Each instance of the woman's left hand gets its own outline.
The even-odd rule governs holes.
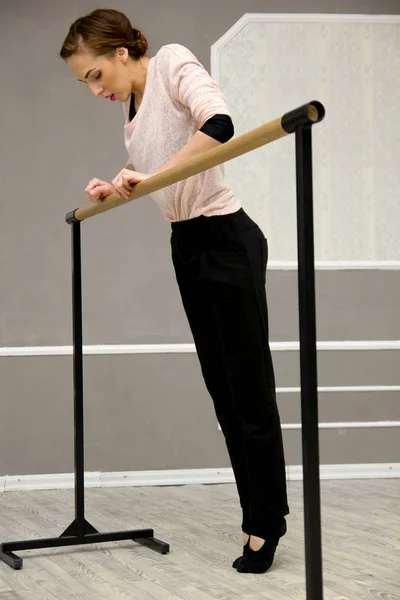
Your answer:
[[[134,186],[138,183],[150,177],[152,175],[144,174],[128,169],[122,169],[118,174],[111,182],[114,188],[116,195],[120,197],[123,196],[128,200]]]

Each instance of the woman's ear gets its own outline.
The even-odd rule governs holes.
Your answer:
[[[127,62],[129,55],[127,48],[124,48],[122,47],[117,49],[117,56],[122,63],[125,64]]]

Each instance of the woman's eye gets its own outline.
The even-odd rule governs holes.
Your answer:
[[[98,72],[95,77],[96,81],[97,80],[101,78],[101,72]]]

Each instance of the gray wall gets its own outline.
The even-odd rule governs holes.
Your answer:
[[[64,222],[65,213],[84,203],[83,189],[92,177],[110,179],[125,163],[121,107],[92,97],[86,86],[76,82],[57,54],[71,22],[99,5],[88,0],[50,1],[2,0],[0,23],[0,112],[2,141],[0,161],[1,199],[0,271],[1,285],[0,321],[1,347],[71,345],[70,229]],[[217,467],[230,466],[194,354],[91,356],[85,360],[85,380],[87,469],[104,471]],[[192,341],[179,299],[169,255],[169,227],[152,201],[146,198],[83,224],[84,344],[176,343]],[[72,391],[72,357],[0,357],[0,475],[71,472],[73,468]],[[246,12],[304,12],[400,14],[398,0],[304,1],[300,10],[298,1],[225,0],[220,2],[185,0],[133,2],[110,0],[107,5],[126,12],[149,39],[151,56],[165,43],[178,42],[188,46],[209,69],[211,45]],[[400,298],[398,271],[317,272],[318,339],[323,340],[400,340],[398,309]],[[319,385],[399,385],[399,352],[331,352],[319,354]],[[326,463],[400,462],[398,429],[321,430],[321,462]],[[321,421],[400,420],[400,413],[397,393],[321,394]],[[268,285],[272,341],[298,340],[296,272],[269,272]],[[296,352],[274,353],[278,386],[298,386],[298,356]],[[284,423],[299,422],[299,397],[292,394],[278,396]],[[301,464],[300,432],[285,430],[285,445],[288,464]]]

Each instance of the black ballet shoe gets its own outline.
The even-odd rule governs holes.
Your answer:
[[[235,559],[231,566],[236,569],[241,559],[246,555],[250,548],[250,535],[248,539],[248,540],[244,546],[243,547],[243,555]]]
[[[239,573],[255,573],[260,574],[266,572],[272,566],[277,546],[278,546],[279,540],[285,534],[287,530],[286,520],[284,520],[277,536],[271,539],[267,539],[259,550],[255,551],[250,548],[250,544],[246,553],[238,560],[236,568]]]
[[[277,545],[267,539],[259,550],[255,551],[250,548],[248,553],[239,559],[237,566],[237,571],[241,573],[255,573],[260,574],[265,572],[272,566],[275,552]]]

